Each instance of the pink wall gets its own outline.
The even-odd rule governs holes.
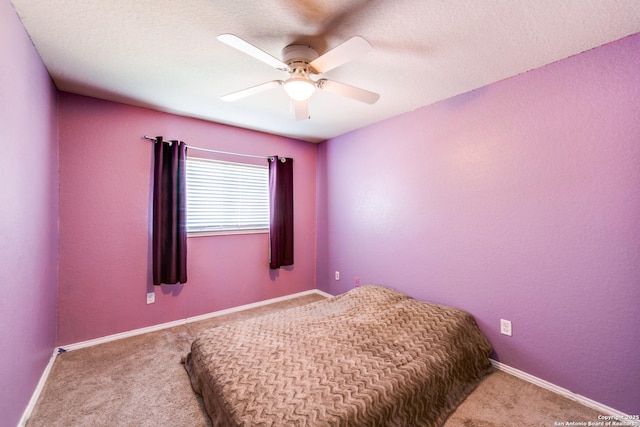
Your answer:
[[[363,283],[377,283],[396,288],[420,299],[458,306],[472,312],[494,346],[496,360],[629,414],[640,413],[640,342],[637,324],[640,319],[640,116],[640,35],[635,35],[553,64],[322,143],[319,148],[318,183],[318,288],[337,294],[351,288],[357,275]],[[513,338],[499,335],[499,318],[513,321]],[[333,280],[333,271],[341,271],[341,281]]]
[[[315,190],[317,146],[309,143],[65,93],[59,95],[60,183],[60,238],[58,344],[63,345],[175,320],[315,288],[315,231],[316,197]],[[295,238],[295,266],[271,272],[268,267],[268,234],[197,237],[188,239],[188,284],[156,288],[156,304],[146,305],[146,292],[152,290],[149,264],[152,143],[140,139],[145,134],[181,139],[194,146],[265,156],[275,154],[294,158]],[[226,160],[245,160],[235,157]]]
[[[50,358],[55,344],[57,273],[57,223],[58,215],[57,190],[56,91],[47,73],[10,3],[4,0],[0,4],[0,142],[0,183],[0,290],[0,380],[0,423],[16,426]]]

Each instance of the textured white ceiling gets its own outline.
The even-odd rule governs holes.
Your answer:
[[[52,77],[60,90],[317,142],[550,63],[640,31],[640,0],[417,0],[394,1],[370,0],[231,0],[120,0],[98,1],[74,0],[11,0]],[[380,93],[381,99],[373,106],[318,90],[310,100],[311,120],[295,121],[282,87],[231,103],[219,100],[221,95],[272,80],[288,76],[216,40],[217,34],[234,33],[278,58],[283,47],[293,43],[309,44],[321,54],[357,34],[365,37],[373,46],[373,51],[327,73],[325,77]]]

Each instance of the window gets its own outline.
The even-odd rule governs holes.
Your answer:
[[[187,210],[187,232],[191,234],[210,234],[218,232],[232,233],[251,232],[258,230],[268,231],[269,218],[268,166],[263,166],[214,160],[192,157],[187,157],[186,166]]]

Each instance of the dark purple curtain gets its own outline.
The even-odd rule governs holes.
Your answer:
[[[157,137],[154,148],[153,220],[152,240],[153,276],[154,285],[186,283],[187,279],[186,268],[187,240],[186,235],[186,212],[185,165],[186,145],[180,141],[163,141],[161,137]]]
[[[289,158],[281,158],[274,156],[269,158],[269,181],[270,203],[270,269],[276,269],[282,266],[293,265],[294,261],[293,232],[293,159]]]

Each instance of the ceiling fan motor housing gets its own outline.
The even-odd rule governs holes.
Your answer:
[[[309,68],[309,63],[319,57],[318,53],[314,49],[309,46],[303,45],[289,45],[282,50],[282,54],[283,62],[289,66],[292,75],[300,75],[305,76],[310,73],[315,72]]]

